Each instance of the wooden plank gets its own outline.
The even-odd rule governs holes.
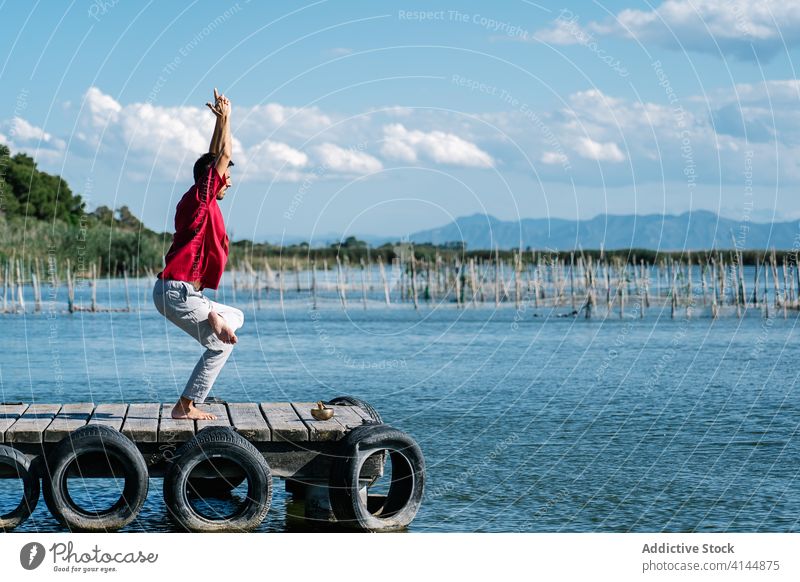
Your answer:
[[[280,441],[299,442],[308,441],[310,435],[308,426],[302,421],[290,403],[286,402],[282,403],[274,402],[262,402],[260,406],[266,420],[271,430],[272,441]]]
[[[312,402],[292,402],[292,406],[302,420],[309,428],[311,441],[333,441],[338,440],[343,437],[347,428],[334,417],[326,421],[317,420],[312,417],[310,410],[317,407],[316,403]]]
[[[157,442],[159,429],[159,417],[161,409],[161,403],[130,403],[120,431],[135,442]]]
[[[351,429],[363,425],[364,416],[358,412],[362,410],[358,407],[343,405],[331,405],[335,412],[334,418],[335,418],[348,429]]]
[[[170,443],[187,441],[195,435],[195,421],[190,419],[173,419],[170,414],[175,403],[164,403],[161,409],[161,418],[158,430],[158,442]]]
[[[86,425],[95,408],[94,403],[69,403],[64,404],[51,423],[44,432],[43,442],[58,442],[68,435],[74,430],[82,426]]]
[[[44,431],[54,418],[61,408],[61,404],[31,404],[12,426],[7,429],[5,435],[5,442],[34,443],[42,443],[42,436]]]
[[[106,403],[97,405],[88,423],[90,425],[95,424],[108,426],[116,430],[121,430],[128,410],[128,404],[118,403]]]
[[[16,421],[24,412],[28,408],[28,404],[22,403],[17,404],[4,404],[0,405],[0,443],[4,443],[4,434],[6,430],[16,422]]]
[[[246,402],[244,403],[228,403],[228,410],[232,424],[237,432],[249,440],[254,441],[266,442],[271,440],[271,430],[257,403]]]
[[[222,403],[200,403],[195,406],[203,412],[208,412],[215,415],[216,419],[206,420],[196,420],[196,431],[199,431],[204,428],[211,426],[231,426],[231,423],[226,405]]]

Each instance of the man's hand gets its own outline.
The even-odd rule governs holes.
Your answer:
[[[219,94],[217,89],[215,86],[214,91],[214,102],[213,106],[210,102],[206,102],[206,106],[218,117],[222,117],[223,113],[222,106],[223,100],[228,100],[221,94]]]
[[[228,98],[221,94],[219,97],[217,109],[221,112],[222,117],[228,117],[231,111],[231,104]]]

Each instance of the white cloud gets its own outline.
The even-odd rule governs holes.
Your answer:
[[[297,171],[307,166],[309,160],[306,154],[284,143],[270,140],[265,140],[247,149],[242,165],[247,178],[256,177],[269,177],[274,176],[281,181],[298,181],[302,179],[302,173]]]
[[[587,137],[581,137],[574,146],[575,151],[583,157],[592,160],[614,162],[620,162],[626,160],[625,156],[615,142],[599,143]]]
[[[91,121],[94,126],[101,127],[109,123],[116,121],[118,115],[123,107],[112,97],[103,93],[97,87],[90,87],[85,94],[84,98],[91,114]]]
[[[545,151],[540,158],[540,160],[542,163],[550,165],[561,164],[568,162],[568,158],[565,153],[561,153],[550,151]]]
[[[129,176],[147,175],[146,169],[153,167],[164,177],[175,177],[177,171],[184,174],[189,171],[197,156],[208,150],[215,120],[206,107],[166,107],[145,103],[122,104],[93,86],[85,94],[87,109],[78,138],[117,162],[125,155]],[[246,172],[249,179],[275,179],[283,181],[296,181],[302,179],[301,171],[308,163],[308,155],[280,139],[274,137],[275,130],[286,125],[303,132],[328,125],[331,119],[316,109],[286,107],[278,104],[267,104],[250,108],[241,107],[234,110],[233,125],[242,129],[233,136],[233,153],[239,170]],[[244,143],[239,136],[250,139]]]
[[[20,117],[15,117],[0,124],[0,128],[5,133],[0,133],[0,142],[8,146],[14,152],[23,152],[36,158],[39,163],[54,164],[63,161],[66,145],[65,141],[56,137],[37,126]]]
[[[364,152],[347,149],[338,146],[332,143],[325,143],[315,147],[315,151],[324,166],[340,173],[367,174],[376,172],[381,170],[383,166],[379,160]]]
[[[250,138],[267,135],[273,138],[279,135],[306,138],[325,130],[333,124],[333,119],[316,107],[296,107],[286,106],[276,103],[269,103],[248,108],[240,108],[234,111],[234,126],[236,133]]]
[[[537,33],[536,38],[559,44],[576,44],[580,34],[633,38],[644,43],[651,42],[674,49],[719,54],[731,54],[741,59],[767,58],[784,49],[784,42],[790,47],[800,44],[800,4],[793,1],[775,0],[666,0],[652,10],[624,9],[611,18],[581,25],[578,16],[563,10],[551,28]]]
[[[398,123],[384,126],[384,144],[381,151],[385,156],[408,162],[416,162],[421,156],[438,163],[472,167],[488,168],[494,166],[494,159],[486,152],[482,150],[476,145],[454,134],[440,131],[425,132],[417,130],[407,130],[404,125]]]

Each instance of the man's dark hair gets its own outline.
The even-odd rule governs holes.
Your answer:
[[[198,158],[194,165],[193,171],[195,184],[199,183],[208,173],[211,166],[215,163],[216,157],[214,154],[209,152],[204,154]]]
[[[216,163],[216,156],[210,152],[204,154],[198,158],[194,165],[193,171],[195,184],[199,183],[208,173],[209,169]],[[235,164],[230,160],[228,166],[232,166]]]

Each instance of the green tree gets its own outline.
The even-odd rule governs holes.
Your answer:
[[[44,220],[60,220],[73,225],[77,224],[85,208],[85,204],[79,195],[74,195],[66,182],[59,176],[52,175],[39,171],[33,158],[23,153],[18,153],[9,160],[5,175],[5,181],[17,203],[13,208],[14,214]],[[9,152],[7,147],[3,146],[4,150],[0,154]],[[13,210],[10,202],[7,206],[8,211]]]

